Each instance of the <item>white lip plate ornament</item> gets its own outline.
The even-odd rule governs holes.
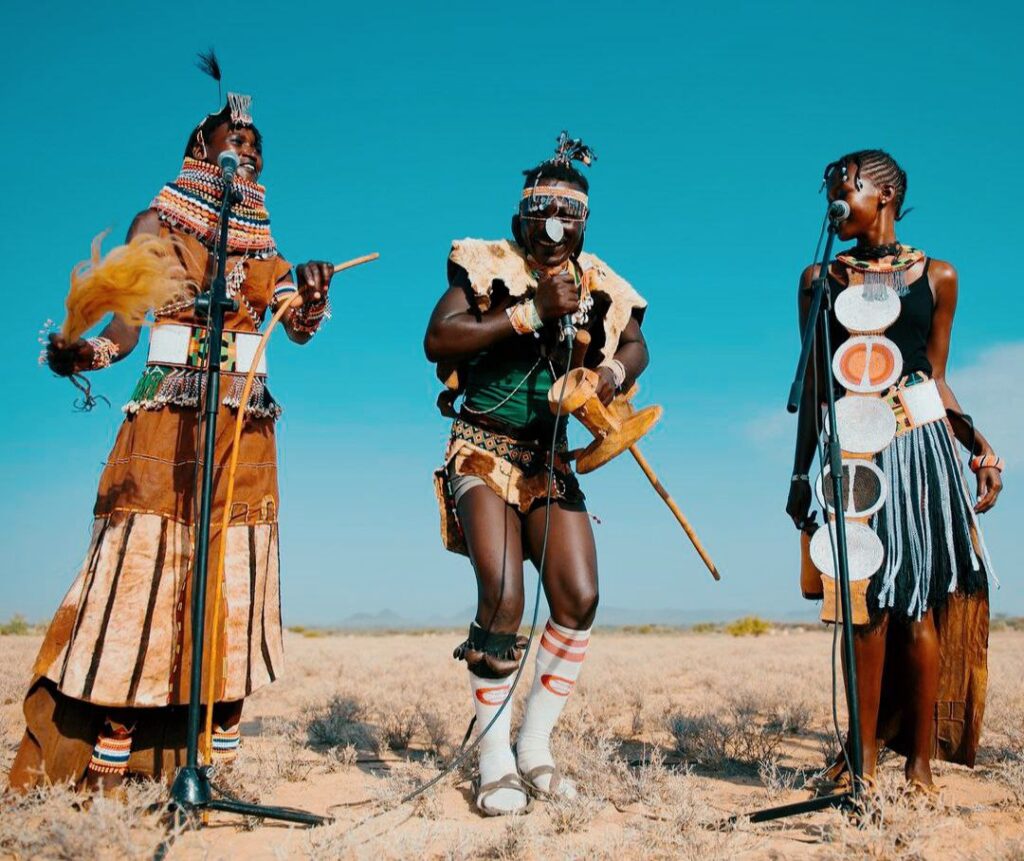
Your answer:
[[[839,292],[834,301],[834,311],[837,321],[852,334],[865,334],[881,332],[894,323],[900,315],[901,299],[889,285],[872,285],[854,284]]]
[[[864,580],[869,578],[878,571],[884,560],[884,548],[879,538],[868,525],[857,522],[846,522],[849,573],[851,581]],[[810,543],[810,554],[813,564],[826,576],[836,578],[829,532],[833,533],[832,537],[834,541],[835,522],[830,520],[827,526],[819,528],[814,534]]]
[[[895,437],[897,426],[895,415],[890,407],[882,398],[869,396],[849,395],[838,400],[835,406],[838,433],[842,450],[854,454],[875,454],[885,449]]]

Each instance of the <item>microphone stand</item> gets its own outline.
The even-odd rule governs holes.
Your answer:
[[[847,809],[856,806],[862,793],[863,771],[857,686],[857,671],[854,651],[848,556],[844,515],[840,503],[844,496],[842,488],[842,456],[836,420],[834,388],[830,376],[826,381],[828,450],[834,505],[836,511],[834,552],[837,562],[837,579],[842,617],[844,662],[847,671],[845,682],[850,732],[844,753],[851,778],[851,790],[804,801],[760,810],[743,817],[752,822],[763,822],[835,807]],[[787,404],[788,413],[796,413],[803,396],[806,373],[817,337],[828,367],[832,355],[830,321],[832,297],[828,282],[828,272],[837,224],[830,218],[825,246],[817,277],[811,282],[812,297],[808,316],[803,330],[801,349]],[[730,822],[737,821],[741,816],[730,817]],[[826,511],[825,528],[830,528]]]
[[[328,818],[297,809],[249,804],[217,792],[210,779],[211,766],[198,764],[206,601],[208,574],[209,542],[213,496],[213,479],[221,368],[221,350],[225,312],[238,309],[238,303],[227,295],[225,274],[230,206],[240,198],[230,178],[226,176],[225,192],[219,216],[215,274],[210,291],[197,297],[195,303],[196,315],[208,321],[206,352],[208,360],[204,406],[200,504],[196,534],[191,603],[191,623],[192,647],[187,725],[186,763],[177,772],[170,791],[172,815],[180,823],[190,820],[195,821],[194,814],[213,810],[315,826],[331,822]],[[157,850],[156,857],[164,858],[170,844],[166,841]]]

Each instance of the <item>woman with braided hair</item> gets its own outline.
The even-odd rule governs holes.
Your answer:
[[[587,649],[598,602],[596,549],[583,495],[566,458],[565,415],[556,427],[547,392],[570,363],[559,322],[566,315],[593,335],[583,363],[599,371],[599,397],[606,403],[643,373],[649,359],[640,326],[646,302],[598,258],[582,251],[589,210],[588,182],[572,162],[591,163],[593,152],[563,132],[554,157],[527,171],[510,241],[461,240],[454,242],[448,260],[448,287],[433,311],[425,337],[425,351],[449,387],[438,403],[454,421],[443,467],[435,475],[442,516],[442,534],[447,549],[469,555],[477,578],[478,608],[467,639],[454,654],[467,662],[478,732],[488,725],[505,702],[527,641],[517,635],[524,611],[523,562],[527,558],[539,568],[551,614],[537,648],[536,668],[514,754],[510,745],[511,707],[503,710],[479,746],[479,781],[475,791],[477,808],[487,816],[524,812],[532,804],[531,795],[571,797],[577,793],[571,781],[560,776],[549,747],[551,732],[574,686]],[[549,487],[549,456],[554,450],[553,479]],[[457,396],[464,398],[458,415],[451,406]]]
[[[837,426],[843,450],[843,486],[851,578],[863,613],[853,610],[862,767],[866,782],[872,781],[882,743],[906,756],[905,775],[914,790],[935,792],[929,760],[934,757],[973,765],[984,707],[988,622],[988,578],[994,576],[976,516],[992,508],[1000,494],[1002,461],[961,408],[945,377],[959,279],[953,266],[900,242],[895,235],[907,189],[907,174],[882,150],[863,150],[846,155],[826,167],[824,182],[830,199],[847,202],[850,214],[838,227],[838,238],[856,243],[832,262],[827,275],[835,306],[830,329],[833,354],[808,375],[801,405],[787,512],[800,530],[814,531],[814,519],[808,515],[812,497],[808,474],[821,432],[820,419],[825,385],[837,384]],[[820,570],[834,577],[829,527],[818,530],[811,541],[811,557]],[[810,266],[800,278],[799,301],[801,327],[807,317],[816,267]],[[976,479],[976,501],[971,500],[956,448],[956,440],[968,449]],[[835,515],[827,467],[818,496],[829,514]],[[849,774],[841,760],[830,769],[829,776],[848,786]]]
[[[267,313],[298,290],[304,301],[287,312],[283,322],[290,339],[303,345],[314,335],[324,315],[333,265],[316,261],[298,266],[296,279],[274,243],[259,178],[263,166],[262,137],[252,120],[249,97],[230,92],[225,105],[206,117],[189,133],[180,174],[134,220],[127,237],[160,236],[178,259],[193,291],[155,310],[147,363],[125,409],[126,415],[100,480],[94,511],[92,541],[79,574],[51,622],[33,668],[34,677],[24,703],[26,731],[8,779],[15,788],[60,781],[111,789],[131,773],[170,779],[184,762],[191,662],[191,582],[197,502],[197,451],[205,375],[205,319],[195,308],[196,293],[209,290],[216,259],[218,213],[226,187],[217,156],[230,149],[240,160],[233,188],[241,195],[228,220],[226,288],[238,307],[226,313],[209,559],[216,560],[221,541],[227,543],[221,603],[214,603],[215,576],[209,577],[206,632],[215,612],[223,618],[215,667],[212,739],[206,740],[215,762],[230,762],[238,748],[243,699],[281,675],[283,667],[278,548],[278,498],[275,427],[280,408],[265,384],[265,367],[257,366],[256,384],[244,404],[241,395]],[[44,360],[60,376],[100,370],[127,357],[138,344],[141,328],[116,315],[95,339],[70,341],[52,334]],[[233,429],[239,410],[246,416],[239,447],[238,477],[227,530],[221,530]],[[219,69],[211,54],[207,69],[219,81]]]

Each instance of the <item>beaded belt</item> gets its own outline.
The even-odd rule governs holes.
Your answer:
[[[463,440],[520,467],[528,469],[540,458],[541,454],[536,448],[528,447],[508,436],[491,431],[485,430],[456,417],[453,422],[451,437],[452,441]]]
[[[204,369],[207,365],[207,327],[176,324],[160,324],[153,327],[150,340],[147,364],[195,369]],[[260,334],[224,330],[221,341],[221,368],[224,373],[247,374],[252,367],[255,354],[261,339]],[[257,374],[266,376],[267,371],[265,353],[255,367]]]
[[[897,422],[897,435],[902,435],[918,427],[946,418],[946,410],[934,380],[920,372],[914,372],[904,378],[883,397],[893,411]]]

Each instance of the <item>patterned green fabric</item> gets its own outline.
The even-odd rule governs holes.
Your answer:
[[[550,427],[555,420],[548,403],[548,392],[555,379],[547,361],[531,355],[498,359],[484,354],[470,362],[465,392],[464,407],[472,413],[483,413],[514,428]]]
[[[154,398],[164,379],[170,372],[172,368],[156,365],[147,365],[128,401],[134,403],[140,403],[150,401]]]

